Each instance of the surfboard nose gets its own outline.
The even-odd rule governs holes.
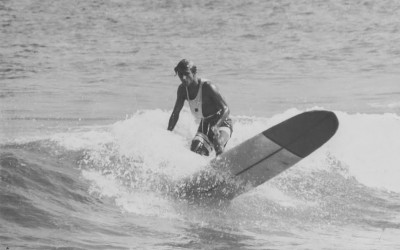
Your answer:
[[[333,111],[315,110],[313,111],[308,111],[293,117],[281,123],[280,124],[264,131],[263,135],[294,154],[302,158],[306,157],[330,139],[337,131],[339,124],[338,118]]]

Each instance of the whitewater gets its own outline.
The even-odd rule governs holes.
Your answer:
[[[399,156],[392,151],[399,147],[400,131],[399,117],[393,114],[375,115],[350,115],[344,112],[336,112],[341,123],[340,128],[334,138],[314,153],[281,175],[230,202],[213,206],[198,206],[187,201],[174,199],[173,190],[165,190],[166,182],[171,185],[205,167],[210,159],[193,154],[188,148],[195,125],[190,113],[186,108],[176,134],[165,130],[165,122],[169,116],[169,112],[160,110],[140,110],[131,117],[108,126],[83,128],[65,133],[59,133],[43,138],[29,138],[2,146],[1,162],[2,190],[2,234],[3,244],[14,248],[43,249],[56,247],[116,249],[171,249],[178,248],[201,249],[222,249],[230,247],[240,249],[274,247],[278,249],[285,249],[297,245],[303,248],[392,249],[396,246],[399,222],[400,188],[396,176]],[[231,147],[271,126],[302,111],[295,108],[271,117],[234,117],[235,133],[228,146]],[[383,135],[372,131],[393,131],[392,143],[380,144],[380,151],[370,145],[369,141],[379,142]],[[382,151],[393,152],[391,158],[382,159]]]

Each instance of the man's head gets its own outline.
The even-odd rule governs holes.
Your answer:
[[[192,63],[194,62],[189,61],[186,59],[182,59],[177,65],[174,69],[175,73],[179,75],[180,72],[183,76],[184,75],[189,72],[191,72],[194,76],[197,72],[197,67]]]
[[[196,82],[196,77],[197,69],[195,65],[192,62],[185,59],[182,59],[174,69],[175,72],[179,77],[182,83],[186,85],[187,86],[194,82]]]

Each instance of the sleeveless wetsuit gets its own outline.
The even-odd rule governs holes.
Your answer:
[[[198,92],[195,98],[196,99],[190,100],[188,90],[187,86],[186,88],[187,98],[191,112],[196,119],[197,120],[201,120],[204,118],[202,110],[202,89],[203,81],[200,81],[199,86]]]

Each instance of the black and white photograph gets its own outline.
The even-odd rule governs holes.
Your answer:
[[[388,0],[0,0],[0,250],[175,250],[180,249],[201,250],[400,250],[400,1]]]

